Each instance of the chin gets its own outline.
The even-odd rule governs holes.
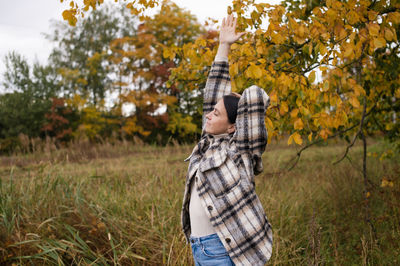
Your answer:
[[[213,132],[209,130],[205,130],[206,133],[209,134],[213,134]]]

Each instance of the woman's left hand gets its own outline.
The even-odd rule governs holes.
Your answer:
[[[229,44],[229,45],[235,42],[242,36],[246,33],[245,32],[237,33],[235,32],[237,19],[231,14],[222,20],[222,21],[219,38],[220,44]]]

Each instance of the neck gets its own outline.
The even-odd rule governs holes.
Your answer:
[[[215,138],[225,137],[226,136],[230,134],[226,132],[225,133],[217,134],[213,134],[212,137]]]

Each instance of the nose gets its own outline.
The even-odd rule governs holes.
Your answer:
[[[206,113],[206,117],[209,121],[210,119],[210,117],[211,113],[210,111],[207,115]]]

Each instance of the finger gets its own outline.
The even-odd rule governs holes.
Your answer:
[[[240,32],[242,33],[237,33],[237,35],[236,35],[238,39],[244,35],[245,34],[247,33],[245,32]]]
[[[231,22],[231,26],[235,28],[236,24],[236,19],[232,14]]]
[[[221,25],[223,28],[225,25],[225,18],[223,18]]]
[[[233,25],[232,25],[234,29],[236,29],[237,19],[238,18],[234,18],[233,21]]]
[[[226,26],[231,26],[232,24],[232,16],[234,15],[230,14],[228,17],[228,25]]]

